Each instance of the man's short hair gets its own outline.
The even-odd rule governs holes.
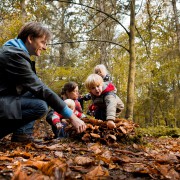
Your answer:
[[[39,22],[29,22],[23,26],[20,31],[17,37],[17,38],[22,40],[25,44],[27,38],[29,35],[35,38],[37,38],[45,36],[45,37],[48,42],[51,38],[51,32],[44,26]]]

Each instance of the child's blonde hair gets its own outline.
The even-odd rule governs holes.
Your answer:
[[[70,109],[74,110],[75,108],[75,102],[71,99],[68,99],[64,100],[64,101]]]
[[[105,65],[103,64],[99,64],[95,66],[94,69],[94,73],[96,74],[100,73],[104,75],[104,77],[107,73],[108,75],[108,71]]]
[[[103,80],[102,77],[97,74],[92,74],[88,76],[85,82],[85,86],[88,90],[92,90],[90,89],[95,86],[102,85],[103,84]]]

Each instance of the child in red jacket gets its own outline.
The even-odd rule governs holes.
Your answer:
[[[104,82],[102,77],[100,75],[96,74],[92,74],[88,76],[85,82],[85,85],[88,90],[89,90],[93,104],[94,108],[92,109],[94,110],[93,115],[96,119],[100,119],[106,121],[107,123],[107,127],[111,129],[115,128],[115,125],[114,121],[117,116],[121,113],[124,108],[124,105],[120,98],[116,95],[116,89],[115,87],[110,81]]]
[[[79,91],[78,84],[75,82],[72,81],[65,83],[60,92],[59,95],[66,103],[67,98],[72,100],[70,104],[73,104],[73,107],[75,102],[75,108],[77,112],[76,113],[77,116],[82,116],[78,114],[78,112],[82,114],[82,108],[78,100],[77,100],[79,96]],[[51,125],[53,133],[54,133],[55,137],[56,138],[67,137],[67,136],[64,130],[67,123],[64,123],[63,117],[60,117],[60,115],[56,114],[53,109],[52,110],[51,108],[46,117],[46,121]],[[52,119],[53,113],[54,115],[53,120],[54,118],[54,123],[53,125]],[[58,120],[60,122],[61,124],[58,124]],[[69,101],[68,99],[67,103]],[[84,116],[83,114],[82,118]],[[63,124],[63,128],[62,126]]]

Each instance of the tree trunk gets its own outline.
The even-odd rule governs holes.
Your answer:
[[[21,0],[20,2],[21,10],[22,14],[21,12],[22,17],[21,15],[22,22],[24,22],[27,15],[26,12],[25,8],[26,10],[25,0]]]
[[[178,44],[179,56],[180,54],[180,26],[178,16],[177,8],[176,4],[176,0],[172,0],[172,4],[175,18],[176,29],[177,37]]]
[[[180,102],[179,97],[179,88],[178,83],[174,78],[173,84],[174,98],[174,102],[175,118],[175,123],[177,127],[179,126],[177,122],[177,119],[179,119],[179,100]],[[179,55],[180,57],[180,26],[178,16],[177,8],[176,4],[176,0],[172,0],[172,4],[173,8],[175,21],[176,27],[177,40],[178,44],[178,49]],[[179,76],[177,73],[177,78],[178,80],[178,76]]]
[[[128,86],[127,93],[127,107],[126,111],[125,118],[132,120],[133,118],[134,99],[134,95],[135,81],[135,67],[136,63],[135,50],[135,0],[132,0],[131,3],[131,8],[130,25],[130,34],[129,38],[130,52],[130,57],[129,70],[128,83],[127,88]]]
[[[105,23],[102,23],[106,16],[105,15],[100,13],[99,16],[99,22],[97,23],[100,23],[99,28],[100,34],[100,38],[101,40],[105,40],[107,38],[106,35],[106,28]],[[106,48],[107,50],[107,44],[105,43],[101,43],[100,48],[100,62],[101,64],[105,64],[106,66],[107,60],[107,53]],[[105,11],[104,9],[105,3],[104,5],[105,1],[100,0],[99,2],[98,0],[98,6],[101,11]]]
[[[149,20],[148,23],[147,29],[149,37],[149,39],[147,45],[149,57],[151,57],[151,53],[152,39],[152,28],[153,24],[152,26],[153,19],[151,11],[151,5],[150,7],[151,3],[150,5],[151,1],[149,0],[147,0],[146,3],[147,10],[148,20]],[[153,97],[152,99],[153,95],[153,85],[152,81],[154,74],[153,76],[153,71],[149,72],[151,73],[150,76],[149,91],[149,101],[150,107],[149,116],[149,120],[148,124],[149,122],[152,126],[154,124],[153,119]]]
[[[65,8],[64,5],[62,8],[62,12],[60,22],[60,26],[59,37],[60,41],[65,41],[65,35],[64,30],[65,32],[65,27],[64,22],[65,24],[64,20],[65,22]],[[65,62],[66,53],[65,50],[65,44],[62,44],[59,48],[59,58],[58,65],[59,67],[64,66]]]

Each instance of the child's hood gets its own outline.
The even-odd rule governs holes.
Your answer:
[[[115,86],[110,82],[104,82],[103,85],[102,91],[103,89],[102,94],[103,94],[107,92],[110,92],[115,90]]]

